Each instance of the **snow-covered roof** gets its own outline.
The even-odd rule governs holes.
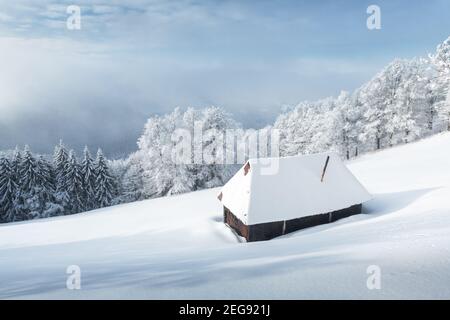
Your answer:
[[[219,195],[220,202],[243,222],[248,225],[268,222],[288,220],[306,216],[330,212],[346,208],[370,200],[371,196],[347,168],[336,154],[329,153],[311,155],[276,158],[250,159],[224,186]],[[328,155],[329,159],[322,182],[322,176]]]

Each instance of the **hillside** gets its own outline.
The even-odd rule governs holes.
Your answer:
[[[332,224],[301,231],[268,242],[241,243],[221,221],[222,211],[216,196],[218,189],[207,190],[178,196],[162,198],[108,208],[71,216],[0,225],[0,298],[61,298],[68,299],[91,298],[191,298],[195,299],[228,298],[323,298],[450,298],[450,133],[445,133],[414,143],[363,156],[348,163],[349,168],[375,197],[363,209],[365,214],[351,217]],[[66,290],[66,268],[70,265],[80,265],[82,273],[82,290]],[[381,290],[367,290],[367,268],[370,264],[381,267]]]

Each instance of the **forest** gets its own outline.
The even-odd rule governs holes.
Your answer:
[[[176,163],[171,156],[176,151],[177,145],[173,138],[174,131],[181,128],[188,132],[194,132],[196,126],[205,131],[213,129],[223,135],[206,136],[201,140],[201,148],[220,148],[226,130],[233,129],[240,133],[242,141],[247,141],[255,134],[255,129],[245,128],[221,107],[209,107],[202,109],[188,108],[184,111],[178,108],[169,114],[149,118],[137,143],[138,150],[123,159],[107,160],[100,149],[94,158],[86,147],[81,158],[62,143],[56,146],[53,156],[33,154],[28,145],[22,150],[0,152],[0,222],[10,222],[72,214],[117,204],[183,193],[223,185],[235,172],[241,163],[206,162]],[[306,101],[284,109],[271,126],[259,129],[269,132],[275,128],[280,131],[279,156],[285,156],[333,151],[348,160],[365,153],[411,142],[431,135],[450,130],[450,37],[426,58],[395,59],[369,81],[353,92],[343,92],[337,97],[331,97],[312,102]]]

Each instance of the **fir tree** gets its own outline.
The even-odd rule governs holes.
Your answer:
[[[97,153],[96,164],[96,199],[98,207],[104,207],[110,205],[114,197],[115,191],[115,187],[114,180],[109,172],[107,161],[105,158],[101,149],[99,149]]]
[[[25,147],[19,168],[19,190],[16,203],[16,220],[22,221],[31,219],[35,217],[35,212],[37,205],[35,195],[36,191],[35,188],[39,183],[41,179],[36,159],[34,157],[28,146]]]
[[[64,189],[66,184],[64,180],[64,178],[66,175],[65,168],[66,170],[68,159],[68,154],[66,149],[61,139],[60,144],[55,147],[54,155],[53,164],[55,171],[56,187],[56,191],[59,192],[64,192]]]
[[[55,184],[53,170],[49,162],[40,156],[37,161],[36,171],[37,175],[36,183],[29,195],[27,202],[27,207],[29,211],[29,218],[43,218],[61,215],[64,209],[59,205],[55,203]]]
[[[83,199],[82,178],[80,172],[80,168],[77,162],[76,156],[73,150],[71,150],[68,157],[68,160],[64,168],[64,175],[63,180],[65,184],[63,187],[68,196],[67,211],[72,214],[80,212],[83,210]]]
[[[60,215],[62,208],[55,206],[55,201],[54,197],[55,189],[55,183],[53,173],[53,169],[50,164],[41,156],[37,161],[26,145],[23,155],[22,161],[20,165],[20,188],[16,202],[17,220],[25,220]]]
[[[34,186],[38,185],[38,181],[42,178],[38,176],[39,174],[37,166],[37,162],[30,150],[28,146],[25,146],[23,157],[19,170],[20,174],[20,187],[22,192],[27,193],[31,192]]]
[[[84,151],[84,156],[81,165],[81,173],[83,194],[84,210],[90,210],[96,208],[96,197],[95,193],[96,177],[96,173],[94,160],[92,158],[87,146],[85,146]]]
[[[16,145],[11,161],[11,165],[14,175],[14,181],[15,181],[17,185],[19,185],[20,179],[20,169],[22,161],[22,155],[18,147]]]
[[[3,157],[0,161],[0,223],[9,222],[14,221],[16,217],[15,202],[16,199],[18,186],[15,180],[15,173],[11,164],[9,160]]]

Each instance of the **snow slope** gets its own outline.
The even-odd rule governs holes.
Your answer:
[[[231,231],[221,223],[221,207],[216,197],[218,189],[209,190],[167,198],[163,198],[98,210],[83,214],[0,226],[0,298],[55,298],[59,299],[108,298],[262,298],[266,299],[287,298],[450,298],[450,134],[442,134],[419,142],[364,156],[348,164],[350,169],[374,197],[364,208],[365,214],[351,217],[334,223],[301,231],[267,242],[241,243]],[[81,269],[81,290],[66,290],[66,268],[70,265],[79,265]],[[371,264],[381,267],[381,290],[369,290],[365,284],[369,275],[365,272]]]

